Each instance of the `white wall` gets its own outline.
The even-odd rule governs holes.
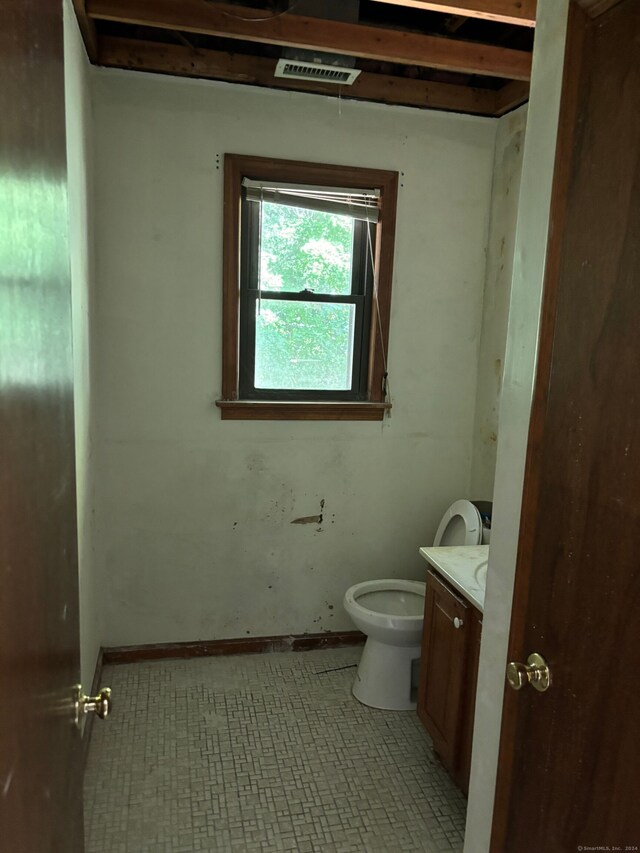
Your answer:
[[[510,292],[513,268],[514,247],[527,111],[526,105],[498,120],[493,171],[492,197],[483,304],[482,326],[478,362],[478,379],[476,400],[470,497],[476,500],[492,500],[496,460],[496,452],[499,428],[498,417],[507,331]]]
[[[93,269],[91,197],[92,149],[91,131],[92,115],[89,74],[90,68],[74,12],[69,0],[64,1],[65,90],[70,248],[71,267],[74,376],[74,395],[79,583],[81,677],[83,686],[88,690],[92,683],[101,640],[98,622],[99,611],[95,597],[95,585],[93,545],[93,511],[94,473],[92,456],[93,434],[93,373],[90,337],[93,333]]]
[[[521,502],[530,413],[537,356],[539,324],[561,87],[568,0],[538,0],[532,79],[522,173],[503,385],[500,407],[500,428],[497,457],[493,524],[482,636],[471,776],[464,853],[486,853],[489,847],[496,777],[508,638],[520,522]]]
[[[347,586],[370,577],[424,577],[417,547],[431,541],[444,508],[469,490],[477,363],[496,122],[491,120],[205,82],[101,70],[94,72],[98,289],[97,463],[101,605],[106,613],[105,644],[112,645],[350,629],[341,601]],[[393,412],[386,423],[222,422],[213,401],[220,395],[222,176],[216,158],[227,152],[394,169],[404,172],[400,189],[389,361]],[[325,503],[322,527],[290,524],[294,518],[318,513],[322,498]]]

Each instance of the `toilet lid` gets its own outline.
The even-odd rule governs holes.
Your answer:
[[[468,500],[458,500],[447,509],[438,528],[433,545],[435,546],[478,545],[482,538],[482,523],[480,514],[476,507]]]

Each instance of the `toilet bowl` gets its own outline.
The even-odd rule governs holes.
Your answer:
[[[345,593],[344,606],[357,628],[367,636],[352,692],[359,701],[371,707],[387,710],[414,710],[417,702],[417,679],[420,657],[426,583],[399,579],[367,580],[351,587]],[[478,545],[482,537],[482,520],[479,512],[470,501],[460,500],[451,505],[444,515],[434,541],[434,546]]]
[[[353,695],[365,705],[386,710],[409,710],[416,707],[416,679],[412,677],[412,668],[416,670],[419,661],[426,585],[422,582],[396,579],[367,581],[353,586],[345,593],[344,606],[355,624],[367,637],[353,688]]]

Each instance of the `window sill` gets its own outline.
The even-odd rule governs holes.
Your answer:
[[[257,401],[231,401],[219,400],[215,403],[221,410],[221,419],[238,420],[307,420],[374,421],[381,421],[384,417],[385,412],[391,408],[391,404],[382,402],[339,402]]]

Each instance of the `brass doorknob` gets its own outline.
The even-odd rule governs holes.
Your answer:
[[[100,690],[97,696],[91,697],[84,694],[81,684],[74,689],[74,694],[73,703],[75,724],[79,725],[80,720],[85,714],[93,713],[101,719],[105,719],[112,711],[112,706],[111,689],[107,687]]]
[[[530,684],[538,691],[543,692],[547,690],[551,683],[551,673],[545,660],[539,653],[533,653],[528,658],[526,664],[519,662],[509,662],[507,669],[507,679],[510,686],[515,690],[519,690],[526,685]]]

